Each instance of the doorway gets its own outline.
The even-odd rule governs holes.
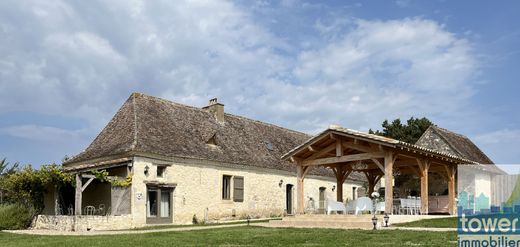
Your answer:
[[[293,185],[291,184],[287,184],[286,187],[286,211],[288,215],[292,215],[293,213]]]
[[[326,188],[324,187],[320,187],[319,190],[319,212],[321,213],[325,213],[325,206]]]
[[[150,224],[163,223],[172,223],[173,215],[173,200],[172,200],[174,188],[156,187],[148,187],[147,190],[146,215],[147,213],[146,223]]]

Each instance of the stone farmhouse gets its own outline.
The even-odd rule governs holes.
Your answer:
[[[202,109],[134,92],[87,149],[63,163],[63,170],[76,176],[76,188],[50,188],[45,197],[45,209],[35,222],[36,227],[62,230],[121,229],[140,227],[150,224],[190,224],[194,222],[211,222],[252,218],[263,218],[312,212],[323,213],[328,199],[344,202],[368,195],[378,188],[385,196],[386,213],[393,213],[393,198],[409,196],[412,189],[420,191],[421,213],[455,213],[455,166],[462,164],[492,164],[491,160],[470,140],[466,137],[435,126],[430,127],[415,145],[403,143],[395,140],[334,126],[314,136],[224,112],[224,105],[213,99]],[[410,173],[420,180],[420,188],[410,188],[407,184],[394,191],[394,175]],[[500,172],[493,164],[490,169]]]
[[[268,217],[287,215],[295,213],[295,168],[290,162],[279,159],[283,154],[311,137],[306,134],[224,112],[224,106],[215,99],[210,101],[208,106],[201,108],[193,107],[134,92],[87,149],[63,163],[63,169],[67,172],[76,174],[76,191],[54,191],[46,195],[45,215],[83,215],[110,215],[112,223],[107,226],[100,223],[94,229],[142,227],[147,224],[168,223],[185,224],[206,221]],[[331,198],[339,192],[345,198],[352,199],[365,180],[359,174],[350,176],[343,186],[338,186],[332,170],[323,168],[311,172],[306,187],[307,197],[315,202],[314,208],[319,209],[327,198]],[[121,180],[131,177],[131,185],[119,186],[101,181],[91,174],[91,170],[106,170],[109,178]],[[60,222],[60,227],[66,229],[72,227],[70,222]],[[95,217],[90,217],[90,225],[95,224]],[[337,186],[345,189],[338,192]]]

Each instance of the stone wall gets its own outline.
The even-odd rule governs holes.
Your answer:
[[[286,184],[293,184],[293,213],[296,206],[296,176],[289,172],[256,168],[249,166],[240,166],[213,162],[202,160],[194,160],[162,161],[139,157],[135,157],[133,167],[132,192],[131,201],[133,226],[138,227],[146,224],[146,198],[147,190],[146,183],[172,183],[176,185],[173,195],[173,224],[191,224],[194,214],[200,220],[206,220],[210,221],[245,218],[247,214],[256,217],[265,217],[280,216],[284,214],[286,202]],[[326,198],[336,198],[336,193],[331,190],[336,184],[335,178],[327,177],[308,176],[305,180],[304,194],[306,202],[311,196],[316,202],[318,207],[319,187],[325,187]],[[244,177],[244,201],[222,200],[222,175],[240,176]],[[360,184],[344,183],[344,199],[352,199],[352,186],[360,187]],[[156,176],[156,169],[158,164],[163,165],[168,165],[162,178]],[[143,173],[148,165],[148,177]],[[281,186],[278,184],[283,181]]]
[[[128,229],[132,228],[131,215],[115,216],[65,216],[43,215],[38,215],[32,225],[32,229],[43,229],[63,231],[86,231],[107,230]]]

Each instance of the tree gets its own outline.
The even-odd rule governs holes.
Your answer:
[[[404,125],[399,118],[394,120],[390,124],[388,120],[384,120],[382,124],[383,129],[380,132],[379,130],[373,131],[371,128],[369,131],[370,134],[374,134],[391,138],[412,144],[414,144],[422,135],[433,123],[428,119],[424,117],[422,118],[417,118],[411,117]]]
[[[0,160],[0,177],[4,176],[8,174],[11,174],[18,170],[19,166],[19,163],[17,162],[10,166],[10,163],[6,161],[6,158]]]

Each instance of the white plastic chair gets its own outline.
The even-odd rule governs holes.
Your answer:
[[[347,201],[346,208],[346,213],[349,214],[350,212],[355,213],[356,207],[356,200],[352,200],[348,202]]]
[[[346,208],[345,206],[342,202],[338,202],[334,200],[330,199],[328,199],[327,202],[327,214],[329,214],[333,211],[339,212],[343,212],[346,213]]]
[[[371,199],[367,197],[361,197],[356,200],[356,204],[355,213],[357,215],[360,213],[358,212],[368,211],[372,212],[373,208],[373,204]]]

